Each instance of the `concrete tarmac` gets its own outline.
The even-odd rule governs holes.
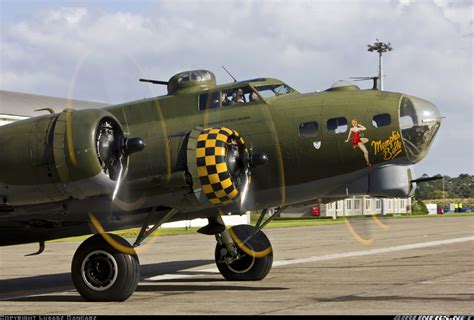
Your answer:
[[[142,277],[136,292],[127,301],[118,303],[85,302],[74,289],[70,275],[70,262],[79,242],[63,242],[47,243],[45,252],[39,256],[23,257],[37,250],[37,244],[0,247],[0,315],[34,314],[39,315],[89,315],[116,314],[120,315],[233,314],[253,315],[258,314],[447,314],[474,314],[474,216],[394,219],[354,221],[351,226],[361,238],[374,239],[370,246],[352,233],[346,224],[264,230],[274,247],[274,266],[267,278],[256,282],[227,282],[218,272],[214,263],[215,240],[211,237],[198,234],[157,237],[138,251]]]

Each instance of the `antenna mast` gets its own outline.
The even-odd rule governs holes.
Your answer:
[[[234,81],[235,82],[237,82],[237,79],[225,68],[222,64],[222,67]]]

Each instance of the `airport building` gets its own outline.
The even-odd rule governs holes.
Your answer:
[[[375,198],[368,196],[353,196],[345,199],[332,202],[325,204],[316,204],[310,205],[289,207],[280,214],[281,217],[300,217],[311,216],[332,217],[334,218],[346,216],[369,215],[405,214],[407,213],[411,213],[411,198]]]
[[[401,213],[411,213],[411,199],[397,198],[373,198],[369,196],[357,196],[329,203],[325,205],[325,216],[337,216],[335,217],[343,216],[366,215],[372,215],[376,214],[381,215]]]

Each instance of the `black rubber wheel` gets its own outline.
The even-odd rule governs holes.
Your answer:
[[[238,253],[241,258],[229,264],[225,262],[222,252],[226,250],[224,246],[217,243],[215,251],[215,259],[217,267],[225,279],[232,281],[256,281],[264,279],[271,270],[273,261],[273,254],[270,241],[262,231],[259,231],[256,235],[245,244],[245,249],[241,249],[237,244]],[[254,232],[255,228],[249,225],[240,225],[230,228],[242,243],[250,235]],[[253,252],[254,254],[248,254]]]
[[[121,252],[113,247],[98,233],[84,241],[78,248],[73,258],[71,272],[73,281],[77,290],[83,298],[89,301],[123,301],[130,297],[135,291],[139,281],[140,273],[139,261],[136,254],[131,255]],[[107,234],[118,244],[131,248],[131,246],[125,239],[113,234]]]

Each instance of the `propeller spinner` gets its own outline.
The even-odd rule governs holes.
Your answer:
[[[99,123],[96,135],[96,140],[97,154],[104,172],[114,181],[118,180],[123,166],[123,160],[131,154],[141,151],[145,148],[145,144],[142,138],[137,137],[135,138],[126,138],[122,130],[115,121],[109,119],[105,119]]]

